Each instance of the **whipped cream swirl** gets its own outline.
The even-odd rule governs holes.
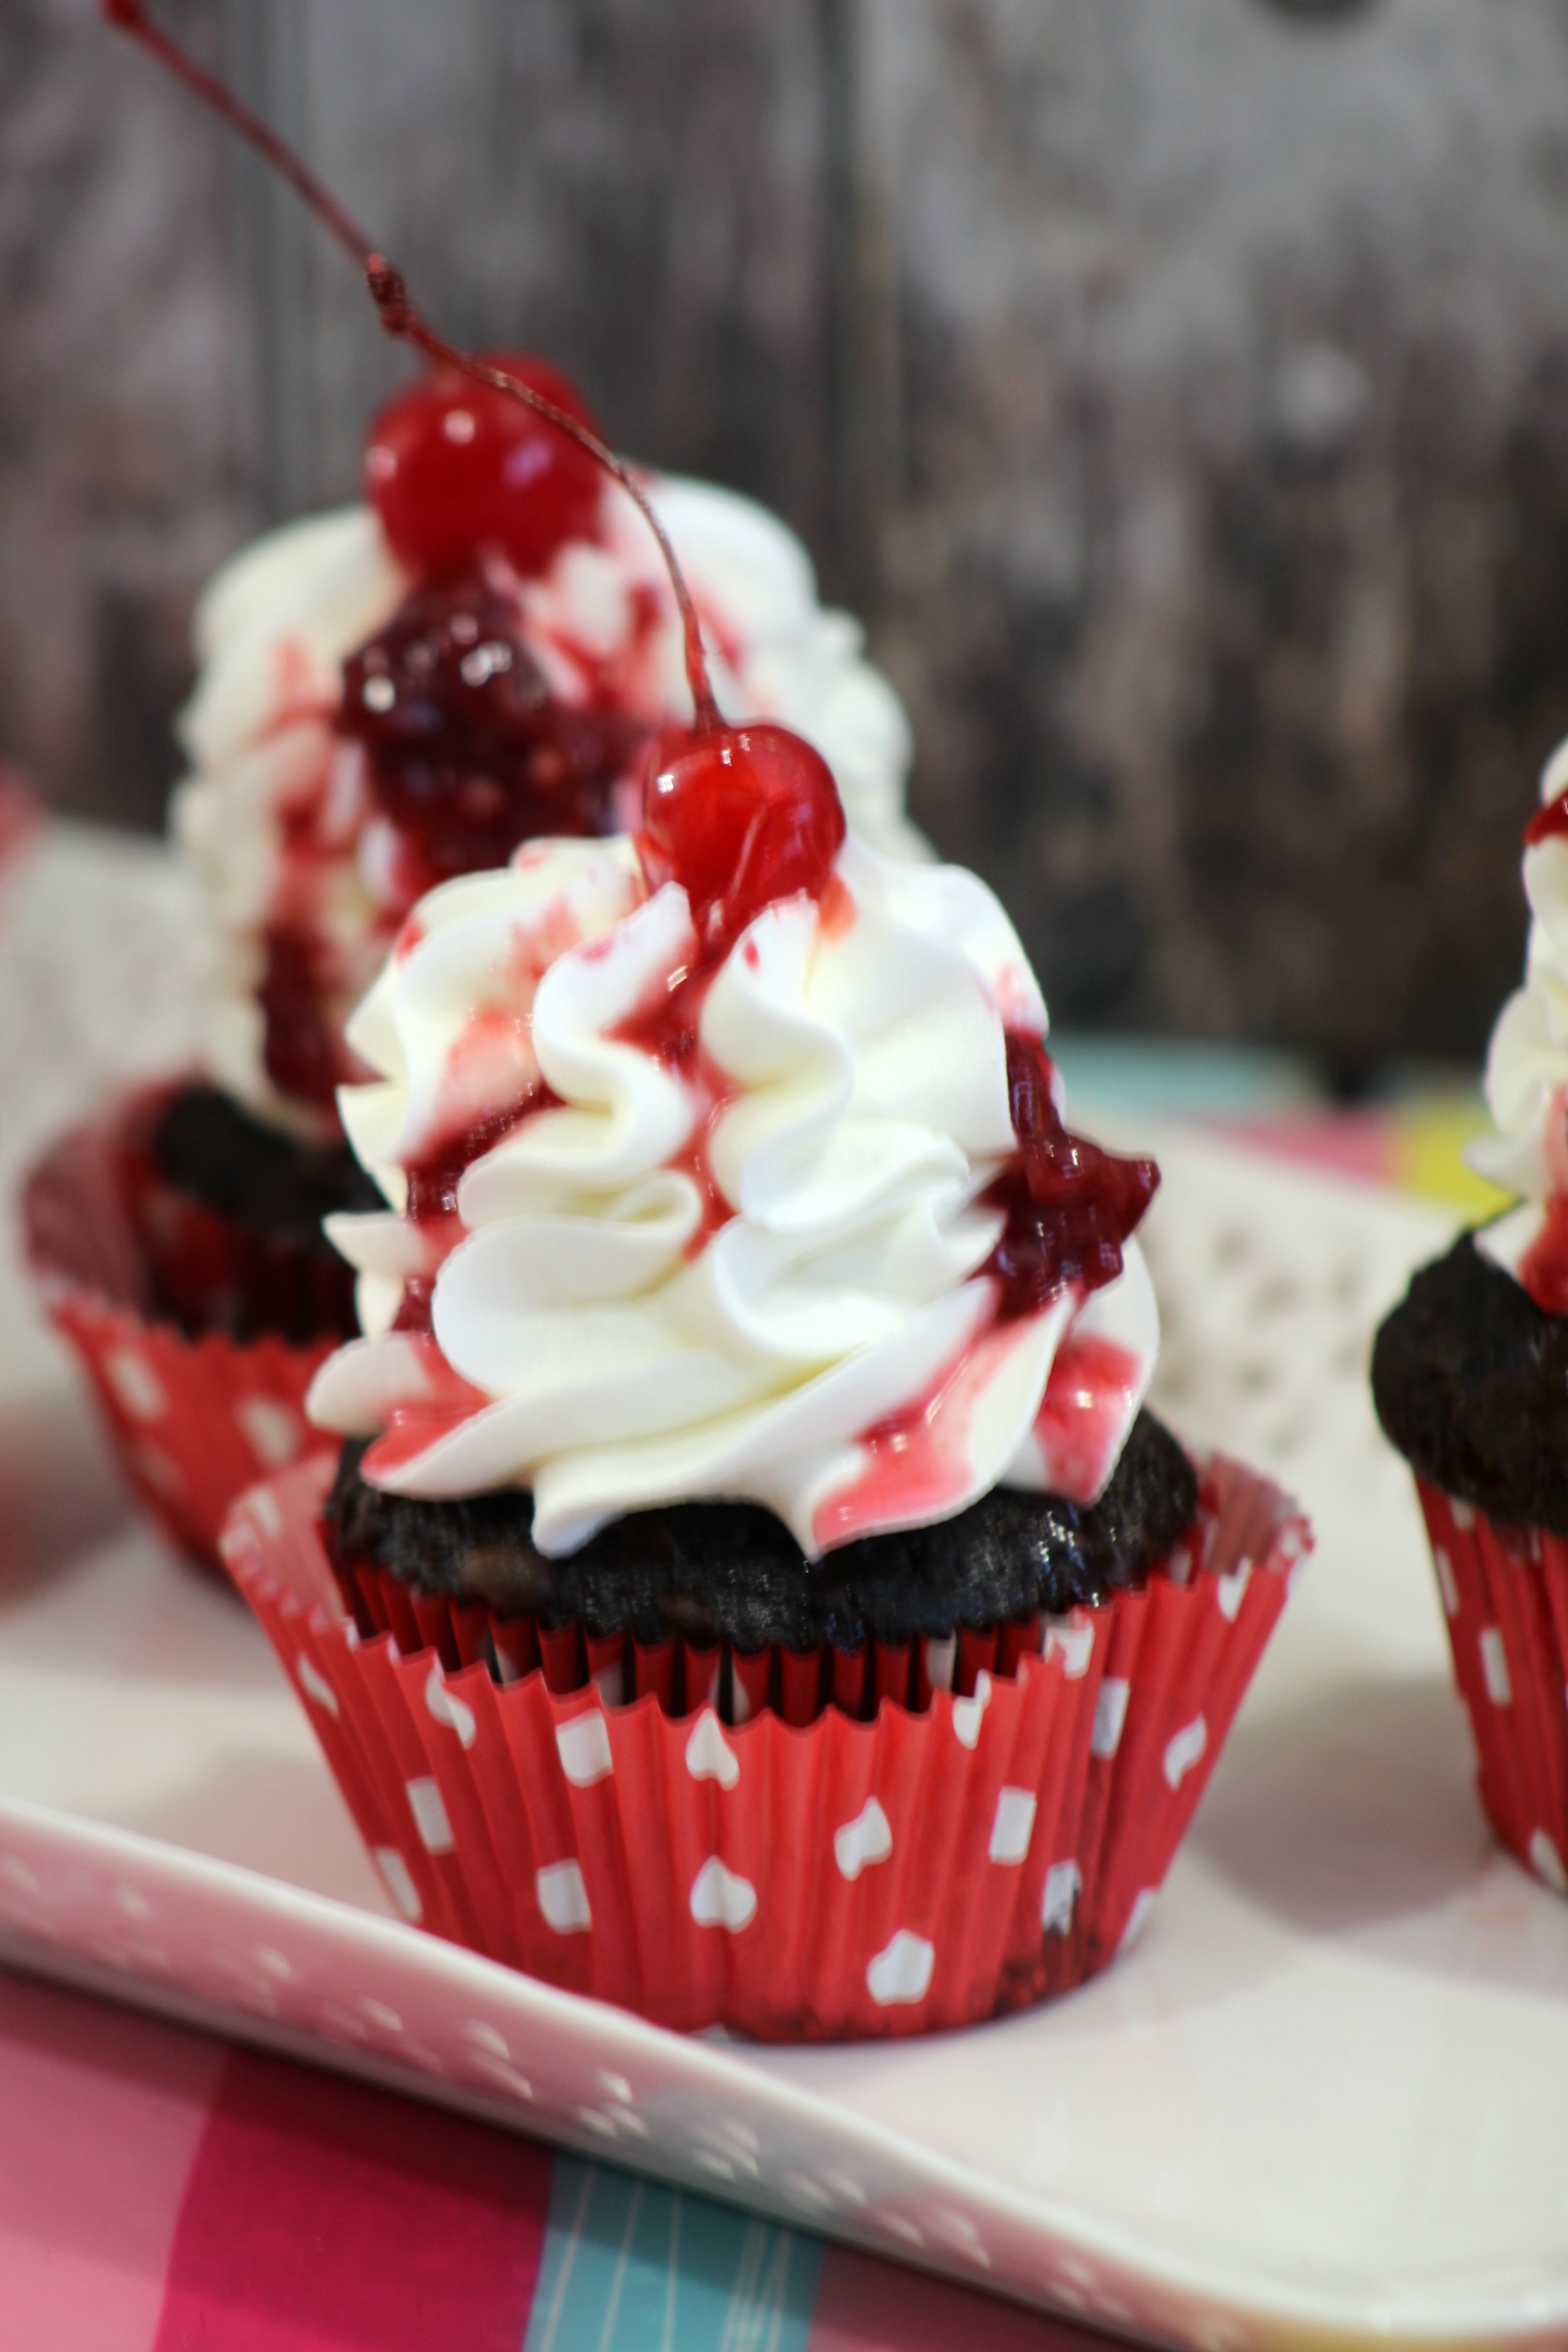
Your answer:
[[[174,825],[203,883],[210,925],[207,1055],[214,1076],[260,1116],[305,1132],[321,1125],[321,1114],[279,1089],[268,1073],[262,986],[269,929],[281,926],[308,939],[312,984],[338,1030],[370,983],[413,899],[395,830],[375,804],[364,751],[335,730],[345,659],[386,625],[415,583],[393,557],[373,509],[359,505],[290,526],[261,539],[216,575],[195,614],[199,687],[181,722],[194,772],[176,796]],[[783,523],[749,500],[698,481],[650,477],[648,491],[680,559],[704,625],[717,698],[730,719],[776,719],[808,738],[829,762],[852,824],[889,853],[919,856],[924,846],[901,813],[911,739],[902,707],[884,678],[861,657],[862,632],[849,616],[821,607],[806,551]],[[628,499],[606,485],[596,538],[567,542],[542,578],[502,583],[515,609],[515,634],[560,703],[579,708],[609,693],[628,716],[651,729],[687,716],[689,707],[674,599],[652,536]]]
[[[1568,822],[1526,842],[1522,877],[1531,913],[1524,983],[1506,1003],[1491,1034],[1485,1079],[1487,1100],[1498,1133],[1473,1143],[1467,1156],[1479,1173],[1522,1197],[1519,1205],[1477,1233],[1477,1247],[1526,1286],[1539,1304],[1554,1313],[1568,1312],[1568,1253],[1562,1244],[1568,1229]],[[1543,770],[1540,794],[1549,812],[1568,794],[1568,747],[1561,744]]]
[[[773,1507],[813,1557],[858,1535],[947,1517],[1000,1482],[1095,1498],[1110,1475],[1152,1374],[1159,1326],[1144,1261],[1129,1242],[1119,1278],[1088,1296],[1069,1282],[1037,1311],[1008,1318],[988,1264],[1004,1220],[981,1196],[1013,1152],[1005,1031],[1043,1035],[1047,1012],[1016,934],[992,893],[968,873],[883,857],[850,833],[821,904],[801,895],[772,905],[752,922],[684,1014],[699,951],[683,888],[649,889],[629,839],[528,844],[506,869],[449,882],[422,900],[348,1034],[378,1081],[342,1091],[343,1124],[390,1203],[386,1213],[331,1219],[331,1237],[360,1272],[363,1337],[318,1374],[309,1409],[327,1429],[376,1438],[364,1474],[384,1488],[434,1497],[531,1486],[536,1544],[559,1555],[622,1513],[680,1498],[747,1497]],[[429,1329],[398,1328],[416,1296],[430,1299]]]

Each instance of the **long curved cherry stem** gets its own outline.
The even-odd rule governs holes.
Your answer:
[[[581,422],[503,369],[467,354],[438,333],[413,303],[400,270],[377,251],[349,213],[279,136],[236,95],[150,18],[141,0],[100,0],[107,21],[140,42],[159,63],[244,138],[293,189],[321,225],[363,272],[385,333],[413,345],[429,358],[513,397],[582,446],[628,494],[653,533],[671,582],[683,629],[685,666],[699,734],[722,725],[710,677],[696,608],[671,542],[646,492],[626,463]]]

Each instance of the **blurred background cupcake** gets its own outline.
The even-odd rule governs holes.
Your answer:
[[[565,436],[498,394],[436,371],[377,415],[366,448],[368,502],[268,534],[220,572],[196,609],[197,688],[181,725],[195,772],[177,794],[173,822],[197,875],[206,929],[202,1075],[140,1089],[52,1150],[29,1180],[25,1204],[29,1255],[56,1322],[77,1347],[142,1496],[187,1549],[208,1559],[229,1498],[309,1443],[299,1403],[322,1353],[355,1329],[351,1276],[321,1235],[322,1216],[367,1203],[364,1181],[341,1138],[334,1092],[359,1072],[342,1028],[416,898],[443,878],[493,866],[534,835],[594,836],[625,823],[655,733],[689,710],[676,613],[655,541],[628,500]],[[805,551],[784,526],[748,500],[700,483],[656,478],[649,490],[690,572],[723,706],[732,716],[784,718],[820,746],[867,837],[904,855],[921,846],[901,815],[909,730],[897,698],[862,657],[856,624],[820,606]],[[521,359],[524,375],[587,422],[581,396],[552,369]]]
[[[1373,1392],[1384,1430],[1415,1471],[1456,1668],[1478,1749],[1481,1800],[1500,1839],[1549,1885],[1568,1892],[1568,745],[1549,761],[1542,779],[1542,807],[1525,831],[1523,880],[1531,915],[1525,982],[1507,1002],[1491,1035],[1486,1092],[1497,1131],[1470,1147],[1478,1170],[1518,1202],[1415,1275],[1406,1297],[1380,1328],[1373,1361]]]

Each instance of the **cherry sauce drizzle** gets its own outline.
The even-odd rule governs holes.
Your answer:
[[[1076,1284],[1086,1293],[1109,1284],[1121,1272],[1123,1244],[1143,1215],[1159,1183],[1159,1170],[1151,1159],[1123,1159],[1066,1129],[1055,1102],[1052,1065],[1040,1039],[1010,1031],[1006,1036],[1006,1071],[1016,1155],[980,1196],[984,1203],[1004,1212],[1005,1224],[985,1269],[1000,1282],[1000,1314],[1008,1320],[1040,1311],[1066,1283]]]
[[[1523,839],[1527,847],[1533,847],[1551,838],[1568,836],[1568,792],[1564,792],[1538,810],[1524,828]]]

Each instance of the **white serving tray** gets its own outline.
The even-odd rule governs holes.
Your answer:
[[[1376,1438],[1363,1381],[1370,1328],[1447,1225],[1426,1209],[1192,1138],[1170,1135],[1149,1241],[1168,1327],[1160,1403],[1194,1441],[1223,1444],[1287,1481],[1313,1511],[1321,1539],[1145,1937],[1106,1977],[1050,2008],[951,2038],[795,2052],[669,2036],[618,2011],[555,1992],[392,1921],[304,1720],[258,1633],[226,1591],[191,1574],[125,1517],[95,1433],[13,1269],[0,1268],[0,1957],[271,2044],[1156,2340],[1223,2352],[1290,2340],[1561,2346],[1568,2326],[1568,1911],[1490,1845],[1473,1796],[1464,1718],[1449,1690],[1440,1619],[1406,1476]],[[9,956],[68,932],[55,867]],[[58,997],[57,1020],[96,1036],[103,1003]],[[69,1038],[46,1072],[52,1106],[81,1063]],[[37,1123],[32,1112],[0,1135],[0,1181]]]

